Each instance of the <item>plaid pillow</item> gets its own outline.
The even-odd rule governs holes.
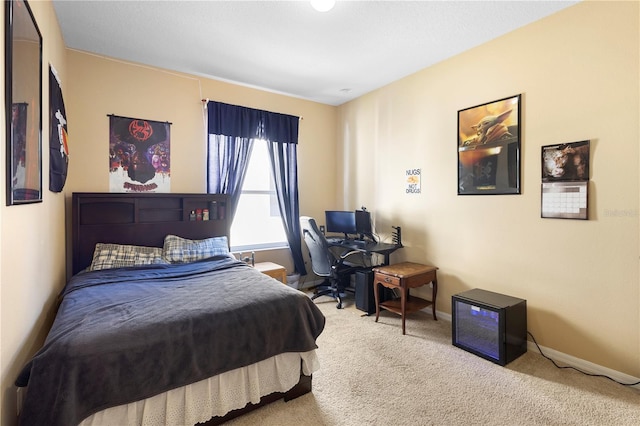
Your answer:
[[[228,255],[229,253],[227,238],[226,236],[208,238],[209,239],[195,240],[186,239],[173,235],[167,235],[164,240],[163,255],[164,259],[170,263],[187,263],[219,255]]]
[[[130,245],[125,245],[101,243],[97,243],[94,251],[94,255],[89,270],[97,270],[117,268],[162,263],[167,263],[162,257],[162,248],[156,247],[149,247]]]

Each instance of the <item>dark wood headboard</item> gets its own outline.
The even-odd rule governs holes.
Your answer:
[[[76,274],[91,264],[93,253],[96,243],[110,243],[162,247],[166,235],[171,234],[191,239],[202,239],[217,236],[229,235],[230,225],[227,196],[214,194],[141,193],[72,193],[72,272]],[[209,211],[209,220],[190,220],[190,213],[199,209]]]

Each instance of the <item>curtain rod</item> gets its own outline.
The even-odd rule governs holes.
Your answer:
[[[207,103],[211,100],[208,98],[204,99],[201,99],[201,101],[203,104],[203,108],[206,109],[207,109]],[[303,120],[303,118],[302,116],[298,116],[299,120]],[[288,114],[286,115],[290,115],[292,114]]]
[[[174,124],[168,121],[162,121],[145,119],[135,118],[131,117],[121,116],[113,114],[107,114],[108,117],[120,117],[126,119],[136,120],[151,121],[159,123],[165,123],[170,125]]]

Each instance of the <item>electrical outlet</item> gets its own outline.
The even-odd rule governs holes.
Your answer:
[[[325,227],[324,225],[320,225],[319,228],[320,232],[323,234],[325,234]]]

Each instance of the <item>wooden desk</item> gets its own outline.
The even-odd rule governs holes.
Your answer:
[[[405,314],[417,311],[431,305],[434,320],[437,320],[436,313],[437,277],[436,275],[437,267],[409,262],[404,262],[392,265],[377,267],[373,269],[374,273],[374,293],[376,308],[376,322],[378,322],[380,310],[382,308],[401,315],[402,319],[402,334],[405,335]],[[391,300],[380,303],[379,290],[378,284],[391,289],[397,288],[400,289],[401,295],[400,301],[396,300]],[[432,282],[432,300],[427,300],[409,295],[409,289],[420,287]]]
[[[363,253],[368,255],[375,254],[379,254],[384,256],[383,264],[387,266],[390,262],[390,254],[402,247],[402,244],[393,244],[369,241],[365,243],[359,243],[353,240],[346,240],[339,238],[334,238],[330,237],[326,239],[329,246],[343,249],[339,257],[346,257],[347,254],[355,252]]]
[[[260,263],[255,263],[254,267],[262,273],[267,275],[280,281],[285,284],[287,283],[286,270],[283,266],[272,262],[258,262]]]

